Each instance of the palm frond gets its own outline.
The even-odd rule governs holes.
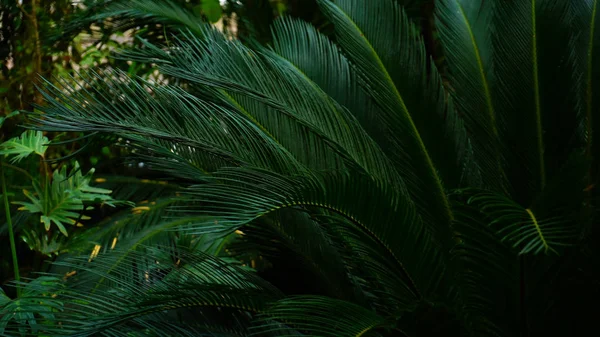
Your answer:
[[[147,52],[128,53],[124,56],[156,62],[165,74],[187,80],[194,84],[216,88],[218,92],[212,93],[213,99],[219,99],[219,105],[236,107],[240,114],[247,116],[275,141],[287,149],[302,163],[314,170],[345,170],[353,166],[359,166],[385,185],[390,183],[395,185],[402,184],[389,159],[384,155],[379,147],[362,128],[354,117],[338,105],[309,78],[287,60],[268,50],[257,46],[258,51],[254,51],[237,41],[231,41],[218,32],[207,28],[204,40],[188,35],[186,42],[180,41],[177,48],[168,53],[150,45]],[[302,144],[312,144],[308,148]]]
[[[536,194],[543,190],[550,178],[560,170],[560,164],[570,156],[570,149],[578,145],[576,131],[579,124],[577,113],[565,113],[572,110],[574,103],[573,89],[577,87],[573,82],[571,32],[569,28],[567,2],[554,0],[532,1],[515,2],[496,1],[494,8],[494,33],[492,40],[494,59],[494,103],[502,126],[501,131],[502,142],[508,151],[504,156],[507,161],[507,170],[509,179],[512,183],[512,192],[519,203],[526,205],[531,203]]]
[[[600,69],[596,66],[598,58],[600,54],[600,26],[598,19],[600,13],[598,1],[592,1],[574,2],[570,3],[570,14],[572,23],[580,33],[576,40],[575,47],[578,56],[576,62],[577,66],[577,70],[576,74],[582,74],[579,82],[578,93],[579,105],[583,113],[583,130],[586,140],[586,150],[588,155],[594,158],[594,163],[592,166],[592,171],[591,184],[595,184],[596,177],[598,172],[598,166],[597,161],[600,157],[599,146],[594,135],[600,131],[600,118],[597,117],[598,103],[598,99],[596,94],[600,76]]]
[[[313,283],[318,287],[313,291],[337,298],[355,300],[355,293],[341,257],[325,228],[315,217],[300,209],[285,209],[240,228],[239,237],[230,244],[227,251],[234,257],[244,259],[246,255],[253,254],[250,259],[256,259],[257,254],[259,259],[264,259],[276,266],[291,265],[293,269],[308,279],[316,279],[320,281]]]
[[[112,268],[114,260],[123,258],[119,252],[101,255],[91,263],[87,263],[87,257],[73,258],[56,263],[74,270],[68,279],[69,287],[57,293],[56,299],[65,303],[70,309],[65,317],[61,311],[48,318],[50,324],[44,324],[43,333],[58,335],[98,335],[111,336],[123,331],[142,333],[149,329],[160,336],[171,335],[179,330],[178,335],[191,334],[201,328],[210,334],[213,311],[227,311],[239,321],[230,320],[230,332],[244,330],[248,325],[249,314],[264,310],[266,303],[282,297],[278,290],[251,273],[239,267],[199,252],[181,252],[173,257],[168,249],[152,248],[144,252],[130,253],[127,257],[127,263],[116,269]],[[181,318],[193,314],[197,323],[189,325],[178,324],[177,311]],[[98,277],[109,281],[98,284]],[[221,327],[215,333],[225,332]],[[174,315],[164,315],[169,311]]]
[[[451,211],[445,192],[444,184],[452,186],[458,182],[460,175],[455,153],[457,149],[455,134],[445,129],[445,94],[435,67],[428,62],[420,36],[396,2],[389,0],[364,1],[346,0],[339,1],[319,0],[319,5],[335,26],[336,41],[359,72],[369,93],[382,109],[381,119],[382,131],[394,146],[386,151],[393,157],[407,183],[408,188],[426,222],[435,232],[435,238],[449,246]],[[389,34],[398,42],[390,45]],[[431,70],[430,77],[425,76],[429,64]]]
[[[121,200],[126,200],[137,203],[144,203],[168,196],[173,196],[183,188],[175,181],[168,179],[142,179],[126,176],[121,176],[96,174],[93,181],[94,185],[112,191],[111,195],[114,199]]]
[[[27,330],[32,332],[31,336],[40,334],[44,326],[56,318],[55,314],[65,309],[64,304],[61,299],[56,298],[56,293],[62,289],[61,279],[57,277],[47,276],[41,276],[32,280],[28,283],[20,283],[12,285],[22,287],[22,296],[12,300],[5,295],[4,291],[0,288],[0,335],[6,336],[17,335],[25,335]]]
[[[45,117],[40,122],[45,130],[57,130],[111,132],[123,138],[134,141],[146,151],[152,150],[173,160],[188,171],[192,170],[195,174],[186,176],[195,180],[202,180],[205,173],[202,166],[215,167],[214,159],[234,165],[247,163],[280,171],[298,172],[303,170],[302,166],[284,149],[250,120],[230,106],[219,106],[212,102],[203,100],[173,86],[159,86],[129,80],[120,72],[108,73],[104,76],[91,72],[85,78],[92,92],[82,86],[78,88],[70,87],[65,81],[60,89],[49,84],[45,95],[50,105],[42,108]],[[245,139],[247,142],[232,142],[232,139]],[[201,158],[196,155],[195,151],[205,153]],[[204,158],[203,162],[191,161]]]
[[[337,102],[350,111],[378,143],[384,143],[385,139],[377,134],[378,127],[367,122],[376,118],[377,107],[360,85],[356,72],[352,71],[352,65],[339,49],[328,37],[321,33],[313,26],[307,22],[291,18],[281,18],[276,20],[272,28],[273,42],[273,50],[279,55],[287,60]],[[313,62],[318,58],[320,62]]]
[[[522,207],[514,201],[504,196],[490,192],[483,192],[470,197],[469,202],[479,208],[490,220],[489,225],[496,228],[497,234],[504,241],[508,242],[512,247],[519,250],[519,254],[538,253],[557,253],[557,248],[571,244],[578,235],[578,227],[574,219],[562,216],[554,217],[541,217],[535,214],[534,210]]]
[[[190,188],[189,192],[192,199],[202,204],[203,208],[181,207],[182,211],[214,218],[225,229],[233,230],[258,218],[284,208],[301,207],[313,207],[330,211],[340,215],[345,219],[347,226],[358,227],[363,239],[374,240],[379,247],[376,251],[388,265],[386,273],[397,274],[396,288],[397,297],[402,300],[403,305],[411,306],[414,301],[435,291],[442,281],[444,267],[440,255],[440,247],[431,241],[431,233],[423,226],[409,205],[391,204],[388,195],[370,182],[368,177],[356,175],[347,178],[342,175],[331,174],[319,179],[308,177],[285,177],[261,170],[239,169],[224,169],[214,177],[220,183],[203,185]],[[192,230],[196,227],[201,230],[207,224],[199,223],[194,226],[188,226],[186,230]]]
[[[520,275],[518,255],[509,247],[498,240],[497,227],[489,226],[489,219],[477,208],[467,204],[462,199],[465,195],[458,194],[452,196],[459,199],[454,204],[456,217],[455,228],[459,232],[460,244],[453,249],[453,267],[458,286],[456,304],[458,314],[462,316],[467,330],[473,336],[511,336],[518,332],[519,327],[516,323],[519,316],[519,279]],[[506,319],[507,312],[511,319]]]
[[[201,34],[199,28],[203,23],[202,18],[186,8],[186,7],[169,0],[160,0],[151,2],[140,0],[127,1],[123,0],[114,0],[104,1],[92,0],[87,3],[88,8],[78,17],[71,18],[62,28],[62,35],[54,38],[64,38],[65,35],[72,34],[76,34],[83,30],[87,29],[92,23],[102,22],[108,28],[114,31],[120,31],[124,32],[128,29],[149,24],[161,24],[165,27],[174,28],[186,28],[198,34]]]
[[[501,126],[494,103],[493,94],[494,77],[492,43],[491,38],[493,30],[494,1],[480,1],[445,0],[436,3],[437,23],[451,77],[451,87],[456,109],[463,118],[475,156],[481,171],[483,183],[491,188],[501,191],[505,189],[508,183],[504,171],[504,150],[500,141],[500,132]]]
[[[310,296],[290,297],[278,301],[271,305],[262,316],[256,321],[252,336],[296,336],[300,335],[321,336],[325,337],[330,336],[350,337],[371,336],[379,336],[372,331],[383,326],[390,325],[389,321],[362,307],[349,302],[342,301],[324,297]]]

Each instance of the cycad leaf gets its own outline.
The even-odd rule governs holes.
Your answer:
[[[204,39],[188,36],[186,42],[180,41],[177,48],[168,53],[159,50],[155,47],[145,54],[138,52],[136,58],[150,60],[159,63],[163,72],[169,75],[182,78],[196,84],[217,88],[219,92],[212,92],[211,96],[222,99],[219,105],[238,108],[239,114],[251,120],[275,142],[283,146],[301,162],[309,168],[317,170],[347,170],[353,166],[359,166],[373,176],[385,186],[402,184],[390,160],[353,117],[338,105],[309,78],[287,60],[268,50],[259,47],[254,51],[237,41],[230,41],[222,34],[207,27]]]
[[[303,166],[284,148],[263,131],[260,126],[230,103],[216,104],[205,97],[221,97],[220,93],[210,92],[196,97],[175,86],[158,86],[128,78],[120,72],[105,72],[101,74],[92,72],[84,75],[86,82],[93,85],[93,91],[78,90],[63,82],[60,88],[48,84],[46,98],[50,104],[42,108],[45,117],[39,120],[43,128],[49,130],[61,130],[110,132],[137,143],[139,151],[168,157],[186,177],[196,181],[204,179],[206,172],[221,166],[234,166],[248,164],[271,169],[275,171],[297,173],[304,170]],[[71,105],[69,109],[52,96],[60,97]],[[71,93],[66,96],[60,89]],[[152,163],[160,166],[157,159]]]
[[[428,296],[444,282],[444,266],[440,258],[440,248],[431,241],[431,233],[423,226],[411,207],[403,204],[395,205],[390,203],[389,195],[376,186],[368,177],[357,175],[349,177],[336,174],[326,175],[320,179],[313,177],[286,177],[261,170],[249,169],[224,169],[215,176],[216,182],[190,188],[191,199],[200,203],[205,207],[199,208],[181,205],[181,210],[189,213],[214,217],[223,229],[228,228],[232,231],[249,222],[283,208],[310,207],[327,210],[340,215],[344,220],[346,225],[357,229],[356,235],[378,248],[369,250],[382,261],[376,262],[387,266],[384,273],[395,276],[395,282],[390,283],[394,289],[390,290],[403,308],[411,307],[417,299]],[[186,230],[200,229],[214,224],[208,221],[189,226]]]
[[[321,33],[312,24],[293,18],[286,17],[276,20],[272,28],[273,38],[273,50],[292,64],[330,96],[347,109],[359,120],[365,129],[374,133],[379,129],[367,122],[375,114],[371,109],[377,109],[360,86],[358,74],[354,71],[349,61],[332,41],[328,37]]]
[[[31,154],[34,153],[43,157],[49,142],[47,137],[45,137],[41,131],[28,130],[19,136],[11,139],[1,144],[0,145],[0,155],[16,155],[11,160],[11,162],[18,162],[25,158]]]
[[[382,109],[381,119],[383,131],[394,146],[387,152],[393,155],[401,173],[405,177],[408,188],[426,222],[436,233],[436,240],[449,246],[451,211],[445,192],[443,179],[450,185],[457,184],[460,175],[456,160],[456,144],[454,132],[447,132],[444,118],[445,97],[441,82],[434,66],[430,64],[431,74],[427,75],[428,63],[420,35],[395,1],[387,0],[362,1],[356,0],[342,0],[334,2],[327,0],[318,0],[321,8],[335,26],[336,41],[359,72],[369,93]],[[396,42],[390,45],[390,34]]]
[[[573,23],[576,29],[582,33],[576,39],[577,60],[578,70],[582,72],[583,76],[579,90],[579,103],[584,113],[584,131],[586,138],[586,149],[588,154],[594,158],[595,162],[592,166],[592,179],[596,179],[598,172],[598,161],[600,158],[600,141],[598,141],[600,132],[600,98],[598,94],[598,88],[600,88],[600,66],[598,66],[600,58],[600,4],[598,0],[591,1],[583,1],[571,3],[571,14],[573,18]]]
[[[506,313],[512,313],[517,317],[519,309],[519,256],[509,247],[501,242],[496,234],[497,227],[488,227],[489,219],[476,208],[466,204],[462,200],[457,202],[455,209],[456,219],[455,228],[459,232],[460,244],[453,249],[454,262],[457,267],[454,271],[458,286],[457,297],[458,311],[466,323],[466,329],[474,336],[506,337],[515,335],[520,327],[514,319],[506,319]]]
[[[257,322],[253,335],[266,335],[289,336],[303,335],[329,337],[345,337],[378,336],[372,333],[374,329],[389,324],[386,319],[365,308],[352,303],[325,297],[311,296],[284,298],[271,305]]]
[[[436,3],[437,24],[451,76],[451,86],[456,109],[463,117],[476,160],[482,172],[482,180],[485,185],[498,190],[506,188],[507,183],[504,171],[503,151],[500,145],[499,131],[501,127],[492,97],[493,85],[492,43],[491,39],[493,27],[493,1],[443,0]]]
[[[201,34],[199,28],[203,23],[201,17],[195,14],[182,5],[172,1],[168,0],[147,1],[141,0],[111,0],[107,1],[93,0],[87,4],[87,10],[79,17],[72,18],[63,28],[63,34],[72,34],[80,32],[82,28],[86,28],[91,24],[98,21],[106,21],[106,25],[115,30],[125,31],[138,25],[142,25],[150,23],[158,23],[166,25],[169,27],[186,28],[198,34]]]
[[[246,254],[257,252],[259,259],[265,258],[276,265],[293,265],[293,270],[310,279],[318,279],[316,288],[325,291],[325,294],[338,298],[353,299],[354,295],[344,264],[326,228],[328,224],[321,223],[312,216],[297,209],[286,209],[261,219],[241,228],[240,235],[228,248],[230,253],[241,258]]]
[[[39,335],[45,324],[55,319],[55,313],[64,310],[64,304],[62,300],[56,298],[62,287],[60,278],[49,276],[41,276],[27,283],[19,283],[12,285],[23,288],[21,297],[12,300],[5,295],[3,290],[0,288],[0,335],[7,336],[23,335],[25,331],[30,331],[32,335]]]
[[[55,264],[77,271],[68,280],[68,287],[58,294],[57,300],[62,300],[69,309],[58,313],[44,327],[43,333],[54,335],[93,335],[118,335],[123,331],[130,331],[134,334],[142,333],[147,328],[160,336],[177,335],[194,335],[190,332],[203,327],[205,334],[214,331],[218,333],[238,328],[245,329],[250,314],[262,311],[268,302],[281,298],[281,292],[238,265],[233,265],[200,252],[179,251],[175,257],[170,247],[147,248],[144,252],[130,252],[119,268],[112,268],[114,261],[122,259],[121,252],[117,251],[101,255],[90,264],[87,257],[72,258]],[[219,323],[219,312],[229,312],[231,320]],[[194,317],[194,324],[183,324],[177,317]],[[99,283],[97,277],[106,278],[109,282]]]
[[[502,240],[507,242],[514,248],[519,250],[519,254],[537,253],[556,253],[559,247],[570,245],[578,234],[578,228],[575,220],[565,216],[556,216],[540,217],[531,209],[522,207],[514,201],[502,195],[486,192],[474,195],[468,202],[478,207],[490,220],[489,225],[496,229],[496,233]]]
[[[502,125],[501,135],[503,144],[506,148],[507,174],[512,186],[513,198],[523,205],[530,204],[535,196],[543,190],[548,182],[570,155],[569,149],[578,143],[575,132],[579,123],[577,115],[574,111],[573,90],[578,87],[574,83],[572,60],[573,47],[570,42],[573,38],[568,19],[568,2],[557,0],[529,0],[525,1],[494,1],[494,33],[492,40],[494,59],[494,68],[495,88],[493,96],[495,109]]]
[[[273,48],[278,55],[290,62],[292,70],[306,77],[350,112],[360,125],[360,131],[354,126],[350,133],[366,138],[363,142],[357,138],[355,142],[371,143],[372,141],[365,136],[371,137],[377,146],[369,145],[370,149],[360,150],[365,154],[372,152],[372,160],[380,157],[378,166],[386,170],[375,170],[371,167],[367,168],[368,172],[385,181],[399,180],[395,176],[397,170],[389,163],[391,156],[384,151],[391,146],[389,141],[381,131],[379,120],[380,109],[361,87],[359,76],[350,63],[335,44],[324,35],[318,32],[316,28],[308,23],[295,19],[284,18],[276,21],[273,28]],[[362,160],[361,164],[366,165],[366,161]]]

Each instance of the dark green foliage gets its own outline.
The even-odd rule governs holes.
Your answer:
[[[436,28],[446,56],[443,80],[415,21],[414,6],[393,0],[317,0],[320,12],[330,24],[327,36],[308,22],[282,17],[272,24],[272,43],[266,46],[249,39],[233,40],[209,26],[193,21],[166,2],[134,3],[124,13],[138,20],[140,6],[152,6],[150,18],[186,27],[164,46],[146,39],[140,49],[121,53],[119,58],[154,64],[169,80],[159,84],[118,71],[87,72],[81,75],[86,83],[47,83],[43,92],[48,105],[32,118],[42,130],[107,134],[120,139],[139,162],[168,177],[159,190],[143,192],[131,214],[122,212],[82,237],[97,244],[90,256],[69,257],[56,263],[54,270],[67,273],[61,286],[38,287],[39,291],[53,294],[64,310],[54,310],[39,330],[48,335],[387,336],[521,336],[578,335],[595,324],[586,308],[598,300],[598,231],[595,227],[597,166],[594,120],[596,47],[595,29],[596,2],[436,0],[435,5]],[[28,329],[30,319],[8,321],[6,329]],[[115,192],[133,196],[128,184]],[[38,318],[50,305],[32,310]]]

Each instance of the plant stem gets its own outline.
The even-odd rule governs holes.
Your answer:
[[[5,211],[8,228],[10,244],[12,256],[14,272],[14,277],[17,282],[21,281],[20,280],[19,270],[18,263],[17,254],[14,235],[12,222],[9,204],[4,173],[3,165],[0,165],[0,176],[2,188],[2,194],[4,202]],[[17,297],[20,297],[20,285],[17,285]]]

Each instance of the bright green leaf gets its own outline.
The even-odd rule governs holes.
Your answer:
[[[34,184],[35,193],[23,191],[30,202],[16,202],[16,204],[22,205],[20,209],[32,213],[41,215],[40,222],[44,223],[45,229],[49,230],[52,224],[56,225],[62,234],[68,236],[67,231],[64,224],[76,225],[77,220],[84,209],[84,203],[98,202],[112,206],[116,205],[116,201],[109,196],[110,190],[90,186],[89,184],[92,178],[93,169],[83,176],[76,162],[71,172],[67,172],[66,165],[59,170],[54,171],[51,186],[47,187],[43,187],[38,184]]]
[[[202,11],[203,13],[209,21],[209,22],[213,23],[218,22],[222,15],[222,8],[218,0],[202,0]]]
[[[47,137],[45,137],[41,131],[36,131],[28,130],[19,137],[13,138],[1,144],[0,145],[0,155],[17,155],[11,159],[11,162],[18,162],[33,153],[37,154],[43,157],[49,142]]]

